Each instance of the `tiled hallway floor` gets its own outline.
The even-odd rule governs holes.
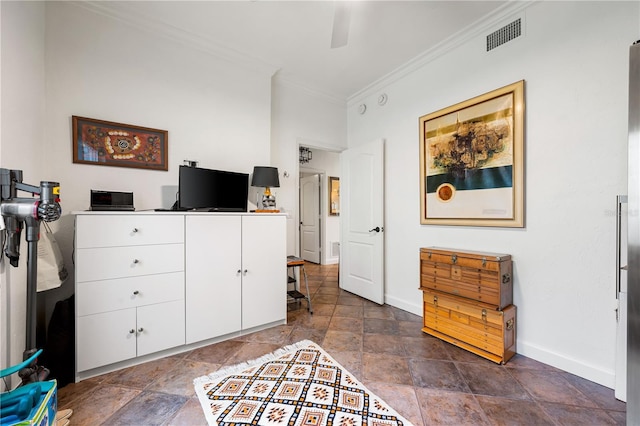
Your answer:
[[[337,281],[337,266],[307,265],[314,315],[308,315],[305,302],[290,304],[288,324],[65,386],[59,390],[59,409],[72,408],[71,425],[202,425],[206,422],[192,386],[193,379],[226,366],[256,358],[288,344],[307,338],[319,344],[370,389],[416,426],[438,424],[461,425],[588,425],[625,424],[625,404],[615,399],[612,390],[517,354],[503,367],[429,336],[421,332],[421,317],[387,306],[380,306],[340,290]]]

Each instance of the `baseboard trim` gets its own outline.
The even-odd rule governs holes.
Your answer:
[[[516,343],[516,352],[522,355],[551,366],[594,382],[612,389],[615,387],[615,371],[611,370],[606,370],[579,360],[554,352],[522,340],[518,339]],[[417,304],[386,294],[385,295],[385,303],[392,306],[423,317],[423,308],[421,303]]]
[[[401,299],[385,294],[385,303],[392,306],[403,310],[412,313],[421,317],[423,316],[423,312],[422,299],[419,304],[410,303],[403,299]]]
[[[578,376],[613,389],[615,386],[615,371],[611,370],[606,370],[582,361],[560,354],[521,340],[517,340],[517,353]]]

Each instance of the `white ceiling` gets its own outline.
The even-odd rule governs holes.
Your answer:
[[[335,6],[333,1],[238,1],[105,1],[92,3],[95,7],[138,22],[143,22],[169,34],[178,35],[212,51],[277,71],[279,78],[340,99],[346,99],[419,55],[482,19],[508,2],[502,1],[356,1],[351,4],[348,44],[343,47],[330,49]]]

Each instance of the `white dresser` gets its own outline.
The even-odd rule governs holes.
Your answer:
[[[275,214],[257,214],[122,212],[76,212],[75,242],[76,312],[76,380],[82,379],[156,358],[180,352],[286,322],[286,216]]]
[[[185,340],[184,269],[184,217],[160,215],[78,215],[76,219],[76,325],[77,371],[79,372],[184,344]]]

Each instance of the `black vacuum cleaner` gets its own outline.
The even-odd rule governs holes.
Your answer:
[[[0,230],[6,229],[6,239],[4,251],[12,266],[17,267],[19,263],[21,234],[26,227],[25,238],[27,242],[27,280],[26,343],[22,364],[1,371],[0,375],[14,374],[17,370],[22,382],[16,389],[0,394],[0,424],[11,424],[6,422],[18,420],[21,417],[27,416],[43,402],[44,397],[55,392],[55,381],[45,381],[49,373],[47,369],[37,364],[37,359],[41,352],[36,349],[36,308],[37,286],[37,247],[39,239],[41,221],[50,222],[59,219],[62,211],[59,203],[60,187],[59,182],[41,181],[39,187],[22,183],[22,170],[15,170],[0,168]],[[20,198],[16,195],[18,190],[31,193],[31,197]]]

